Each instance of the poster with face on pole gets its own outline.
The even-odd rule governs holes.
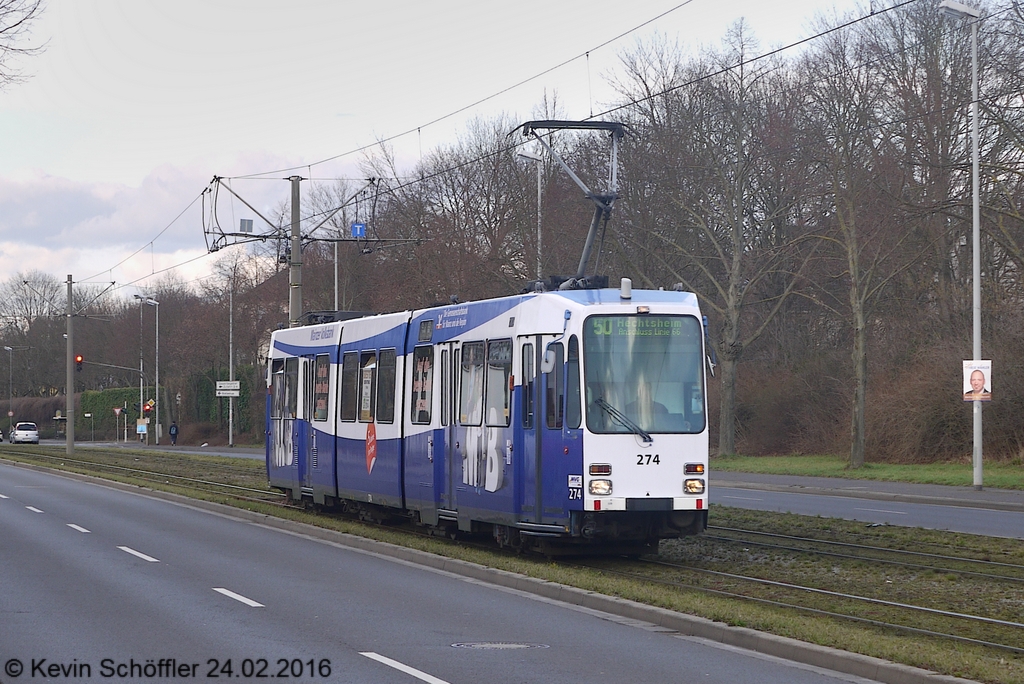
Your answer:
[[[963,401],[991,401],[991,383],[992,379],[991,368],[992,364],[991,360],[981,360],[973,361],[963,360]]]

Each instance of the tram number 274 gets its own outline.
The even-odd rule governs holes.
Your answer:
[[[652,464],[659,465],[660,463],[660,458],[658,454],[637,454],[637,465],[648,465]]]

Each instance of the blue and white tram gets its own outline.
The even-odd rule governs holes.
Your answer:
[[[630,289],[624,288],[541,292],[280,330],[273,333],[269,360],[266,462],[271,485],[300,500],[357,511],[375,517],[399,514],[423,524],[456,531],[491,531],[500,543],[550,549],[576,545],[637,551],[664,538],[703,532],[707,522],[708,435],[704,367],[704,333],[696,296],[690,293]]]

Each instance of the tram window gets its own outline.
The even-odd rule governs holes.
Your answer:
[[[547,348],[550,353],[554,354],[555,360],[554,366],[551,372],[545,374],[545,396],[546,400],[545,411],[547,428],[560,429],[563,423],[562,416],[564,401],[563,367],[564,357],[563,345],[559,343],[550,344]]]
[[[414,353],[413,364],[411,407],[411,421],[416,424],[429,424],[431,419],[431,411],[433,372],[433,346],[415,347]]]
[[[534,387],[535,381],[533,348],[533,344],[523,344],[522,349],[522,417],[523,427],[532,429],[534,421]]]
[[[328,417],[330,358],[327,354],[316,355],[315,362],[313,396],[313,419],[316,421],[326,421]]]
[[[510,384],[512,365],[512,340],[492,340],[487,343],[487,365],[485,389],[485,406],[486,426],[503,427],[510,425]]]
[[[296,418],[297,411],[298,389],[298,372],[299,360],[296,356],[287,359],[285,363],[284,384],[284,392],[282,408],[282,418],[288,419],[292,419]]]
[[[359,422],[373,422],[376,394],[377,356],[376,352],[362,352],[360,362],[359,391]]]
[[[568,428],[575,429],[581,427],[582,420],[580,379],[579,345],[577,335],[570,336],[568,347],[565,421]]]
[[[441,389],[440,387],[441,398],[440,402],[441,408],[441,425],[446,427],[449,423],[450,407],[451,405],[449,388],[451,371],[449,364],[449,351],[446,349],[442,349],[440,362],[441,368]]]
[[[271,407],[271,417],[277,419],[283,418],[282,411],[284,404],[284,383],[283,362],[280,369],[274,372],[271,376],[271,396],[272,400]]]
[[[483,342],[463,344],[462,351],[460,409],[460,425],[481,425],[483,409],[483,390],[484,380],[485,350]]]
[[[351,422],[356,420],[357,410],[357,397],[359,370],[359,361],[357,352],[348,352],[343,355],[342,379],[340,391],[341,395],[341,403],[340,414],[341,420]]]
[[[396,350],[389,349],[380,351],[378,371],[377,398],[377,422],[382,423],[394,423],[396,387]]]

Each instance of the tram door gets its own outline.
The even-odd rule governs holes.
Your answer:
[[[316,456],[316,447],[311,420],[313,385],[313,357],[299,357],[299,367],[300,391],[297,404],[297,419],[294,424],[298,427],[295,441],[298,457],[299,479],[303,494],[312,494],[312,466],[315,462]]]
[[[298,451],[295,447],[295,427],[297,413],[299,378],[299,358],[291,357],[286,359],[273,359],[273,366],[271,394],[270,460],[271,480],[274,485],[292,490],[291,498],[300,499],[301,480],[297,460]]]
[[[523,430],[521,467],[522,495],[520,511],[523,521],[537,523],[552,522],[544,518],[560,517],[550,503],[545,512],[544,502],[558,496],[564,489],[554,479],[558,473],[556,467],[563,449],[562,420],[564,409],[564,368],[565,354],[560,335],[538,335],[519,338],[521,369],[520,418]],[[545,364],[545,353],[550,357]]]
[[[438,345],[440,352],[440,380],[439,399],[441,418],[441,433],[443,437],[443,444],[434,444],[435,456],[435,480],[440,490],[441,508],[451,511],[457,511],[456,487],[462,484],[462,445],[459,441],[457,433],[458,418],[457,407],[459,368],[459,345],[456,341]]]

